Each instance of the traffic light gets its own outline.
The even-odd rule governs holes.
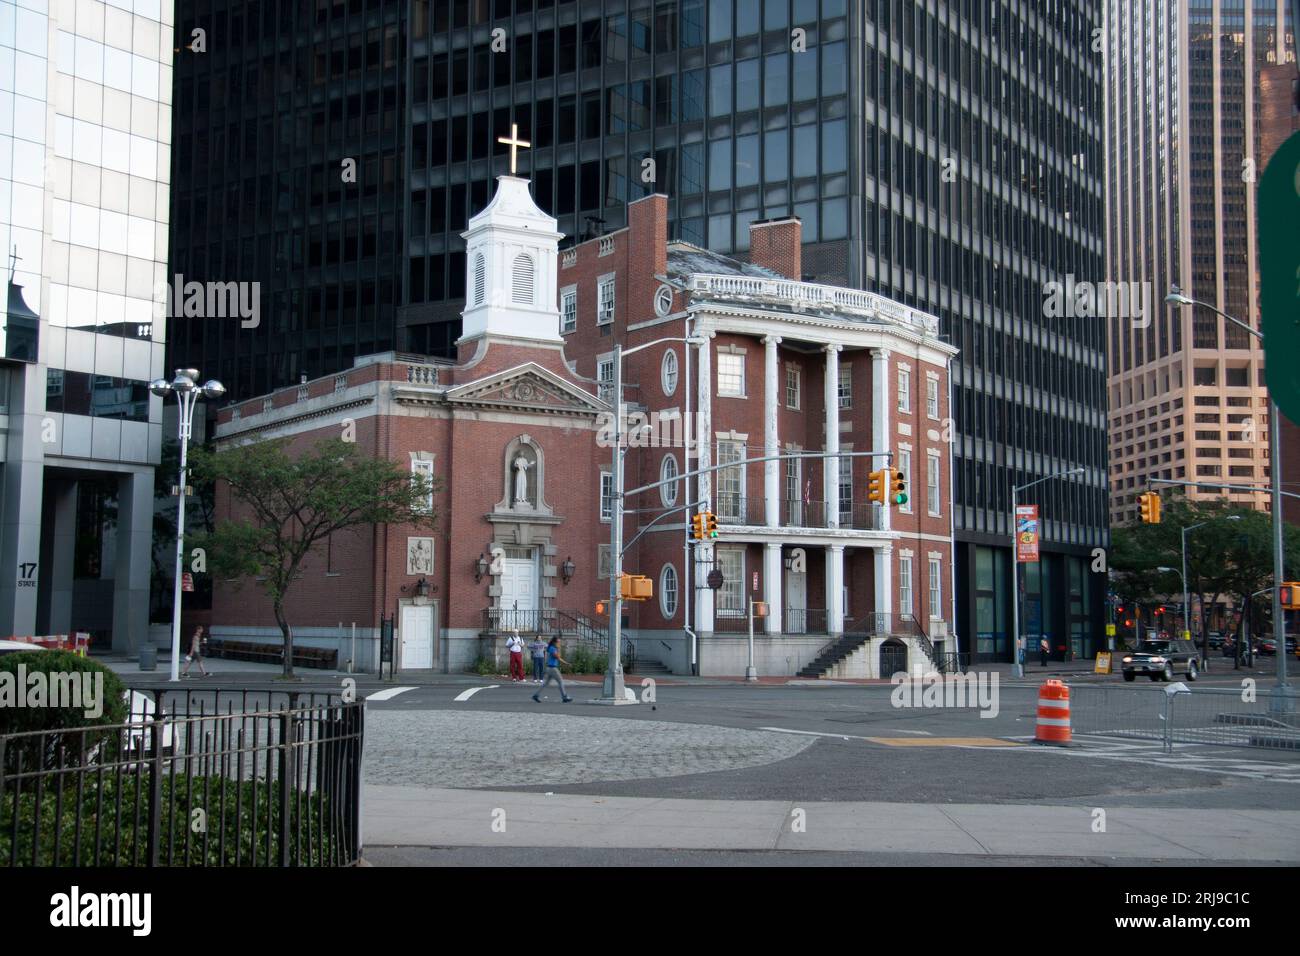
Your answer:
[[[605,616],[607,609],[607,602],[603,601],[598,601],[595,605],[595,613],[599,616]]]
[[[710,511],[704,513],[704,528],[706,536],[711,539],[716,539],[718,536],[716,515]]]
[[[1160,523],[1161,515],[1161,500],[1159,494],[1155,492],[1147,492],[1140,495],[1138,499],[1139,503],[1140,517],[1142,523]]]
[[[703,540],[705,537],[705,512],[700,512],[693,515],[692,520],[693,530],[692,535],[697,540]]]
[[[620,581],[620,589],[622,598],[626,601],[638,601],[650,599],[653,595],[653,582],[648,577],[640,575],[624,574]]]
[[[888,468],[877,471],[873,471],[869,474],[868,493],[868,501],[883,505],[887,505],[886,492],[887,477],[889,473]]]
[[[1284,582],[1280,589],[1280,601],[1283,608],[1289,610],[1293,610],[1300,609],[1300,582]]]
[[[908,502],[908,498],[906,486],[906,479],[903,473],[900,469],[894,468],[892,471],[892,495],[891,499],[893,504],[901,506]]]

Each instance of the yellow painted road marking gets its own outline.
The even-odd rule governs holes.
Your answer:
[[[866,737],[865,739],[871,742],[889,746],[910,747],[959,746],[972,747],[1019,747],[1023,744],[1012,741],[986,737],[958,737],[902,738]]]

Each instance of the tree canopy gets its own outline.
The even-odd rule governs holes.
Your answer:
[[[242,581],[254,579],[268,595],[284,639],[284,676],[292,677],[293,657],[292,629],[285,613],[285,598],[302,573],[304,560],[321,542],[337,532],[373,525],[398,524],[431,529],[437,521],[432,499],[438,482],[402,468],[398,463],[362,453],[355,444],[337,439],[322,440],[307,451],[293,452],[287,440],[280,439],[235,446],[219,451],[195,449],[189,459],[195,481],[225,486],[236,506],[237,518],[216,520],[213,531],[194,536],[193,545],[204,547],[212,573]]]

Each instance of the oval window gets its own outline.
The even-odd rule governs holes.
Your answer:
[[[674,350],[670,349],[664,353],[661,366],[661,384],[665,395],[671,396],[675,391],[678,381],[678,359]]]
[[[673,507],[677,501],[679,483],[673,480],[678,477],[679,471],[675,456],[668,454],[662,461],[660,479],[665,482],[671,482],[660,486],[661,500],[666,507]]]
[[[675,616],[678,604],[678,577],[675,567],[671,564],[667,564],[662,568],[660,580],[660,598],[661,612],[666,619],[670,619]]]

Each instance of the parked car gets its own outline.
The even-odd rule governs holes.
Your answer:
[[[1199,675],[1199,653],[1191,641],[1180,639],[1148,640],[1140,644],[1137,651],[1123,657],[1121,664],[1124,681],[1132,682],[1140,673],[1154,680],[1172,681],[1176,673],[1181,672],[1191,681],[1195,681]]]

